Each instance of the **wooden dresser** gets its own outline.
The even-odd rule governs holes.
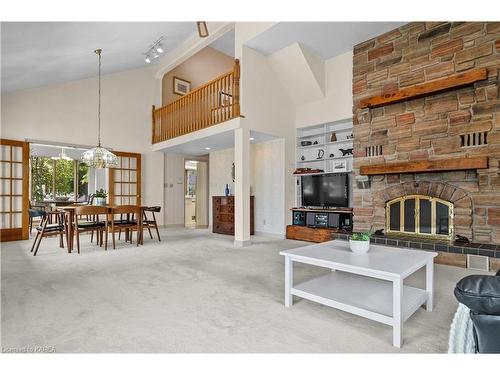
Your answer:
[[[225,234],[230,235],[234,235],[234,208],[235,210],[234,196],[212,196],[213,220],[213,233]],[[254,198],[252,195],[250,198],[250,234],[254,235]]]

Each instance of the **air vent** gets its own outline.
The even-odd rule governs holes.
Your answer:
[[[489,259],[487,256],[483,256],[473,255],[468,254],[467,257],[467,268],[485,271],[489,271]]]
[[[488,144],[487,140],[487,136],[488,132],[484,131],[486,132],[479,132],[471,133],[460,135],[461,139],[461,147],[481,146],[484,145]]]
[[[366,154],[367,157],[380,156],[382,155],[382,145],[377,145],[373,146],[370,146],[365,148]]]

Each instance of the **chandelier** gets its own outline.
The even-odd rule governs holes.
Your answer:
[[[100,130],[101,128],[101,55],[102,49],[98,49],[94,51],[98,56],[99,67],[98,82],[98,141],[97,146],[91,149],[84,152],[82,156],[82,161],[90,167],[99,168],[97,169],[108,168],[118,167],[118,160],[117,156],[101,146]]]

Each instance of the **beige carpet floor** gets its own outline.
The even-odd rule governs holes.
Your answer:
[[[58,248],[58,239],[44,239],[36,258],[29,253],[31,241],[2,243],[1,255],[2,349],[6,350],[39,346],[52,346],[58,352],[299,352],[331,353],[336,352],[409,352],[442,353],[446,351],[449,327],[457,304],[453,295],[454,285],[461,277],[478,272],[452,267],[437,265],[435,275],[435,309],[432,313],[421,309],[405,323],[403,332],[404,342],[401,350],[392,346],[392,329],[388,326],[304,300],[297,300],[290,309],[284,308],[284,262],[278,251],[306,245],[302,242],[283,240],[262,236],[253,236],[253,245],[242,249],[233,248],[232,237],[214,234],[202,229],[163,229],[161,243],[147,239],[144,246],[136,247],[120,242],[116,250],[105,250],[89,244],[89,238],[84,238],[81,254],[69,254]],[[298,265],[295,272],[295,283],[325,272],[320,268]],[[424,274],[420,272],[408,279],[409,284],[424,287]]]

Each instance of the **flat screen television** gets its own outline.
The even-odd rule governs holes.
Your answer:
[[[335,174],[315,175],[302,176],[301,186],[302,194],[302,206],[311,207],[348,207],[348,176],[344,173],[339,173]]]

